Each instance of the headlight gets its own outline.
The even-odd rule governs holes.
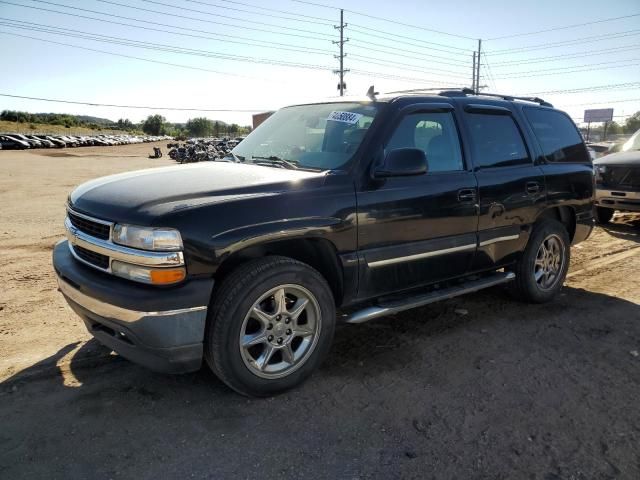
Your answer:
[[[162,228],[141,227],[129,225],[116,224],[113,229],[113,239],[114,243],[145,250],[160,251],[175,251],[182,250],[183,246],[181,237],[179,231],[174,229]]]
[[[131,264],[115,260],[111,261],[111,270],[114,275],[131,280],[144,283],[156,285],[166,285],[176,283],[181,281],[187,276],[184,267],[174,268],[150,268]]]
[[[596,180],[596,181],[600,181],[603,180],[603,176],[606,172],[606,166],[602,165],[597,165],[595,166],[594,167],[594,172]]]

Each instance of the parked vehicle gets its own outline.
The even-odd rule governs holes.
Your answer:
[[[596,176],[596,218],[599,223],[606,224],[611,220],[615,211],[640,212],[640,129],[623,146],[620,152],[607,155],[593,162]]]
[[[47,148],[51,148],[54,147],[54,143],[45,138],[41,138],[35,135],[29,135],[25,137],[29,138],[27,139],[35,140],[39,142],[41,147]]]
[[[36,137],[40,139],[49,141],[52,145],[52,147],[63,148],[66,146],[65,142],[59,139],[52,136],[44,135],[36,135]]]
[[[38,140],[32,139],[27,137],[27,136],[20,134],[11,134],[11,137],[28,143],[31,148],[38,148],[42,147],[42,143]]]
[[[0,141],[4,150],[17,149],[28,149],[32,146],[27,142],[16,137],[9,135],[0,135]]]
[[[53,261],[61,292],[98,340],[125,357],[159,371],[178,373],[200,369],[203,359],[226,384],[242,394],[260,396],[276,394],[299,384],[317,368],[330,350],[336,322],[358,323],[492,286],[506,284],[519,299],[539,303],[551,301],[561,290],[570,260],[570,245],[586,240],[593,228],[593,167],[578,130],[568,116],[541,100],[475,94],[461,90],[331,102],[292,106],[276,112],[246,138],[221,162],[208,162],[105,177],[83,184],[70,194],[66,219],[67,239],[55,245]]]

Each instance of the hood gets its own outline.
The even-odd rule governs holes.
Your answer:
[[[593,161],[594,165],[630,165],[640,166],[640,151],[636,150],[624,152],[619,152],[607,155]]]
[[[194,164],[142,170],[99,178],[80,185],[69,196],[69,205],[81,213],[108,220],[152,225],[156,217],[169,213],[209,204],[227,202],[253,196],[270,196],[286,191],[317,187],[323,184],[326,173],[292,170],[254,165],[247,165],[225,162],[200,162]]]

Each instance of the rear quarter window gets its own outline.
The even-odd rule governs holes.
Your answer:
[[[583,141],[577,129],[571,120],[564,114],[558,111],[535,108],[524,107],[524,113],[533,130],[547,161],[553,163],[590,163],[590,158]]]

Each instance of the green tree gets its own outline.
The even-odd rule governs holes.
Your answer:
[[[214,135],[215,137],[219,137],[220,135],[220,125],[219,121],[215,121],[214,126]]]
[[[186,128],[190,135],[197,137],[202,137],[209,136],[213,132],[215,127],[214,123],[210,120],[204,117],[197,117],[199,118],[189,119],[186,124]]]
[[[129,131],[134,129],[135,127],[133,123],[128,119],[124,119],[120,118],[117,122],[117,127],[122,130]]]
[[[150,135],[160,135],[164,134],[166,126],[166,121],[165,117],[156,114],[148,116],[146,120],[143,122],[142,127],[143,132]]]
[[[640,129],[640,110],[626,120],[624,127],[624,133],[633,133]]]

